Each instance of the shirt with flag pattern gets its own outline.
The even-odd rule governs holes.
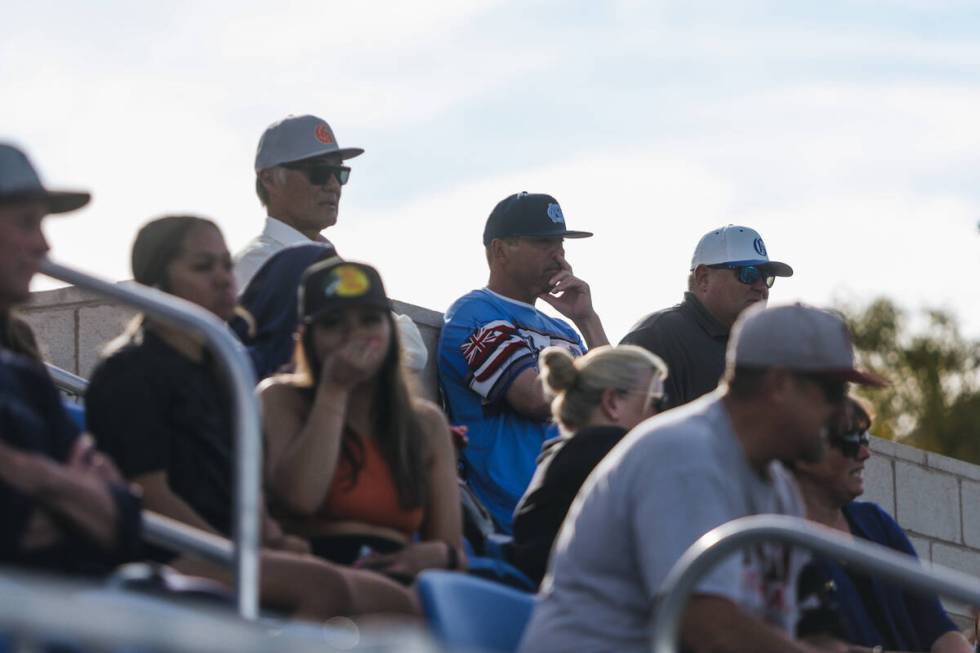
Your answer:
[[[517,414],[507,403],[506,394],[514,380],[527,369],[537,369],[539,353],[548,346],[563,346],[574,356],[581,356],[586,349],[578,333],[565,321],[548,316],[531,305],[507,298],[485,288],[469,293],[455,302],[445,314],[438,347],[439,376],[452,422],[467,426],[469,443],[463,453],[463,464],[466,480],[505,532],[510,532],[514,509],[531,479],[543,442],[557,433],[550,421],[540,421]]]

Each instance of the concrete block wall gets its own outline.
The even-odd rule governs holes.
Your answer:
[[[980,578],[980,467],[894,442],[873,438],[871,448],[874,455],[866,462],[864,499],[877,502],[893,515],[908,534],[921,557]],[[34,329],[46,357],[54,364],[87,378],[105,345],[120,333],[133,316],[133,311],[102,299],[87,291],[72,287],[35,293],[30,304],[23,308],[22,313]],[[434,353],[442,318],[441,313],[396,300],[395,311],[411,316],[416,321],[431,355],[422,380],[426,393],[433,397],[436,383]],[[969,611],[963,606],[948,602],[947,606],[961,625],[966,625]]]
[[[30,303],[18,310],[35,332],[44,355],[50,363],[88,379],[107,344],[122,333],[127,325],[137,314],[134,310],[104,299],[89,291],[74,287],[33,293]],[[409,316],[414,320],[430,353],[435,351],[442,319],[441,313],[393,299],[394,311]],[[422,391],[431,398],[435,399],[436,369],[432,354],[422,375]]]

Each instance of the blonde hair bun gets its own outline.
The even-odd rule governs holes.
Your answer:
[[[558,394],[567,390],[573,386],[579,374],[574,359],[566,349],[559,347],[549,347],[541,352],[539,360],[542,371],[542,377],[545,388],[553,394]]]

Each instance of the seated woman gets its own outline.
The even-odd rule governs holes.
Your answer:
[[[801,577],[801,594],[812,590],[820,599],[821,609],[804,616],[799,635],[833,634],[844,641],[874,650],[944,653],[968,653],[973,650],[945,612],[936,596],[920,596],[893,586],[828,559],[817,558]],[[878,504],[853,501],[864,491],[863,474],[865,463],[870,456],[868,429],[872,421],[868,412],[855,398],[848,398],[839,420],[831,430],[828,439],[830,445],[820,463],[796,462],[794,471],[804,498],[809,519],[853,536],[883,545],[912,556],[917,554],[899,525]]]
[[[544,350],[539,357],[546,391],[553,395],[552,412],[562,435],[544,443],[536,471],[529,486],[517,507],[513,527],[513,562],[536,583],[540,583],[545,573],[553,542],[578,491],[593,469],[629,430],[644,419],[658,412],[664,400],[663,382],[667,372],[665,364],[655,355],[642,348],[630,345],[600,347],[575,360],[563,349],[555,347]]]
[[[267,442],[266,472],[271,508],[289,532],[310,538],[313,553],[332,561],[366,567],[405,581],[426,568],[459,568],[463,565],[460,503],[456,479],[454,451],[446,419],[433,403],[411,397],[406,384],[389,301],[377,271],[368,265],[329,259],[310,267],[301,280],[295,373],[273,377],[260,385]]]
[[[126,479],[141,486],[145,507],[199,528],[228,535],[231,529],[233,497],[232,482],[233,433],[230,402],[224,381],[200,339],[148,318],[138,318],[94,371],[86,397],[88,427],[101,446],[118,463]],[[415,600],[402,586],[375,575],[327,564],[305,553],[306,543],[284,536],[276,523],[263,514],[265,547],[261,560],[261,596],[263,605],[280,609],[300,617],[319,620],[333,616],[381,612],[416,612]],[[210,221],[192,216],[168,216],[149,223],[140,230],[133,247],[132,264],[135,280],[199,305],[225,321],[235,309],[235,286],[230,255],[218,227]],[[172,565],[182,572],[230,581],[228,570],[182,557]]]

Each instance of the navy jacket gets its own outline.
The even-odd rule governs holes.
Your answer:
[[[929,651],[934,641],[947,632],[957,630],[935,595],[921,596],[905,591],[878,578],[864,575],[825,558],[816,558],[809,573],[816,572],[824,590],[824,599],[835,606],[841,631],[839,635],[850,643],[870,647],[881,645],[887,650],[912,651]],[[842,509],[852,532],[857,537],[880,544],[915,557],[915,551],[899,524],[878,505],[870,502],[853,502]]]

